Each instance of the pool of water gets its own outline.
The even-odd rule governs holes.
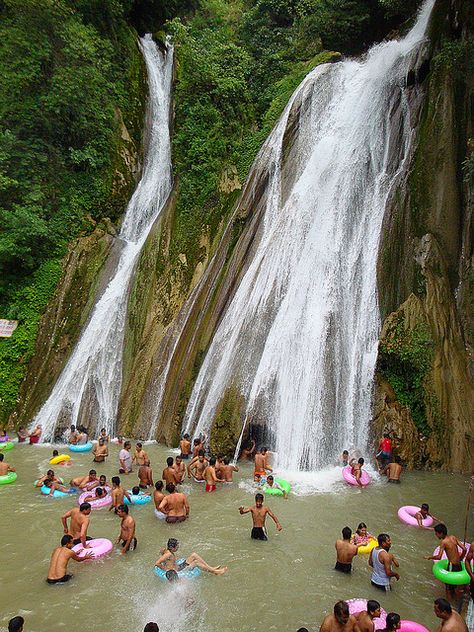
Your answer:
[[[295,631],[302,626],[315,631],[336,600],[359,597],[379,599],[385,609],[434,629],[438,622],[432,610],[433,599],[444,594],[444,587],[432,576],[431,563],[422,558],[437,546],[433,532],[404,526],[396,516],[400,505],[428,502],[433,512],[447,523],[450,532],[463,537],[468,477],[442,473],[406,472],[399,487],[377,479],[364,491],[348,486],[341,479],[340,469],[333,468],[318,474],[301,477],[289,499],[266,497],[265,501],[281,521],[284,530],[278,534],[271,519],[267,521],[269,542],[250,540],[251,516],[240,516],[238,506],[253,504],[252,466],[244,465],[236,476],[234,486],[220,486],[215,494],[205,494],[203,487],[188,481],[184,486],[191,508],[190,520],[178,525],[169,525],[155,518],[152,505],[131,508],[137,523],[138,550],[121,557],[117,548],[105,559],[78,564],[71,560],[69,568],[75,577],[67,585],[49,586],[45,581],[51,552],[63,535],[61,515],[76,503],[76,497],[55,499],[42,497],[32,482],[48,469],[53,447],[17,445],[5,457],[17,469],[18,479],[14,484],[0,487],[0,545],[2,600],[0,627],[18,613],[26,618],[28,632],[49,632],[62,629],[78,632],[86,627],[91,631],[120,630],[141,631],[147,621],[157,621],[161,631]],[[395,582],[391,593],[384,595],[371,587],[366,555],[355,559],[352,577],[334,572],[334,543],[345,525],[355,529],[360,520],[366,522],[372,533],[388,532],[392,538],[392,551],[400,561],[400,582]],[[199,578],[171,586],[153,575],[153,564],[169,537],[177,537],[184,557],[195,551],[212,565],[227,565],[230,571],[220,578],[205,573]],[[110,477],[118,472],[118,446],[112,444],[107,464],[92,464],[92,454],[75,454],[70,468],[55,466],[55,471],[70,478],[94,468]],[[119,518],[103,509],[91,513],[90,535],[115,540],[119,533]],[[166,457],[176,452],[159,445],[147,445],[156,479],[163,469]],[[130,488],[137,480],[133,474],[123,478]],[[473,521],[470,517],[468,537],[473,537]]]

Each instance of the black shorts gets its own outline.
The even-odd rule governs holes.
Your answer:
[[[348,574],[351,573],[352,568],[352,564],[350,563],[342,563],[338,561],[336,561],[335,570]]]
[[[188,453],[187,455],[181,454],[180,457],[181,459],[185,459],[185,460],[189,459],[190,455]]]
[[[177,564],[177,570],[178,572],[186,568],[186,567],[190,565],[185,561],[184,561],[179,564]]]
[[[47,578],[47,580],[46,580],[48,584],[52,584],[65,583],[71,579],[72,579],[73,575],[71,574],[67,574],[61,578],[57,579],[53,579]]]
[[[132,540],[128,549],[128,551],[132,551],[136,549],[137,547],[137,539],[135,536]],[[122,547],[125,547],[126,543],[125,541],[122,541]]]
[[[379,585],[374,582],[371,580],[371,585],[378,589],[385,592],[390,591],[390,585],[387,586],[383,585]]]
[[[400,484],[400,480],[394,479],[388,479],[388,483],[396,484]]]
[[[146,485],[141,485],[140,483],[139,487],[140,489],[144,489],[147,490],[148,488],[148,486]]]
[[[268,540],[268,539],[264,530],[262,527],[253,527],[251,533],[251,538],[264,541]]]
[[[73,540],[73,545],[77,545],[81,543],[81,539],[79,538]],[[94,540],[93,539],[93,538],[89,536],[86,536],[86,541]]]

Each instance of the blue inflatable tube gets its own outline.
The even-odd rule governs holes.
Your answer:
[[[72,495],[70,494],[56,490],[51,494],[50,495],[50,490],[51,489],[44,485],[41,487],[41,491],[42,495],[52,496],[52,497],[57,498],[64,497]]]
[[[149,495],[144,494],[140,493],[141,494],[137,495],[132,494],[131,490],[127,490],[132,500],[132,502],[130,502],[125,496],[125,504],[128,505],[143,505],[148,503],[151,502],[151,496]]]
[[[186,570],[186,568],[182,570],[177,572],[179,578],[184,579],[191,579],[200,576],[202,571],[199,567],[194,567]],[[166,571],[156,565],[154,568],[154,572],[156,576],[163,580],[168,581],[166,577]],[[177,560],[177,564],[181,564],[185,561],[184,558]]]
[[[76,445],[72,444],[68,446],[70,451],[75,452],[87,452],[91,451],[93,446],[92,441],[91,443],[90,441],[85,444]]]

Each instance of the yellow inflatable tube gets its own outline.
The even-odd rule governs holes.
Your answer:
[[[361,554],[369,554],[371,550],[377,546],[377,540],[373,538],[371,538],[368,543],[369,544],[363,545],[358,547],[358,553]]]
[[[71,457],[69,455],[65,454],[61,454],[57,456],[50,459],[49,462],[51,464],[58,464],[65,461],[69,461]]]

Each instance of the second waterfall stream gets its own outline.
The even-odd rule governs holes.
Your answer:
[[[98,416],[97,426],[106,428],[108,433],[115,433],[115,424],[122,380],[122,362],[124,335],[129,287],[138,257],[150,230],[163,207],[172,189],[171,151],[169,124],[172,80],[173,50],[170,45],[163,54],[149,35],[139,41],[146,63],[149,88],[145,161],[141,179],[128,205],[119,236],[123,246],[116,269],[106,289],[97,302],[74,350],[47,400],[33,422],[43,424],[42,440],[53,441],[58,420],[64,415],[72,424],[76,424],[82,407],[92,400]]]
[[[244,423],[265,423],[280,469],[314,471],[332,464],[343,447],[366,449],[371,412],[373,382],[380,325],[376,277],[378,246],[388,199],[408,167],[417,121],[411,105],[418,87],[407,87],[407,75],[416,65],[424,47],[426,31],[433,2],[425,2],[412,29],[404,38],[375,45],[364,58],[317,66],[300,84],[252,167],[268,174],[265,212],[247,268],[217,327],[193,388],[183,427],[189,433],[209,435],[217,407],[229,387],[239,390],[244,402]],[[291,148],[285,142],[294,134]]]

